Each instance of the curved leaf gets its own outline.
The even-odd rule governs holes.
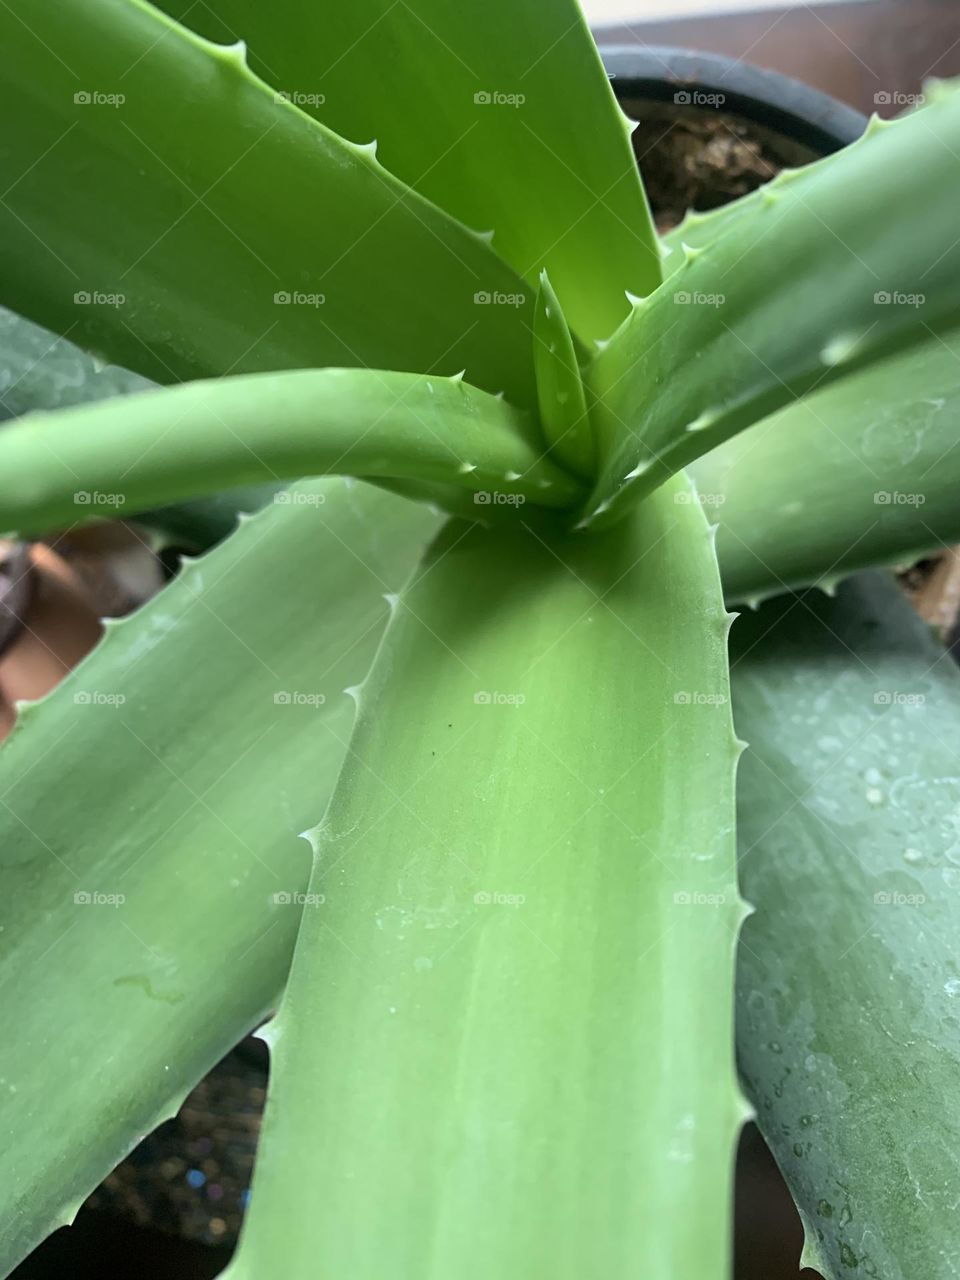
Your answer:
[[[9,6],[0,6],[5,71],[0,84],[0,115],[19,123],[0,142],[7,190],[0,208],[0,293],[7,306],[156,381],[299,367],[358,365],[451,375],[465,368],[470,381],[527,406],[535,404],[529,334],[533,295],[482,239],[386,173],[369,150],[345,141],[273,93],[246,68],[242,49],[212,46],[139,0],[33,0],[27,24]],[[510,296],[513,305],[479,305],[474,298]]]
[[[7,310],[0,307],[0,422],[33,412],[57,410],[148,389],[152,383],[119,366],[104,366],[71,342]],[[279,486],[275,484],[239,490],[139,514],[137,522],[195,551],[205,550],[234,530],[239,514],[254,512],[270,500]]]
[[[532,421],[502,401],[458,380],[373,371],[329,369],[258,375],[195,383],[50,415],[34,415],[0,433],[0,528],[34,532],[62,526],[86,515],[121,511],[124,515],[218,489],[330,473],[405,478],[467,487],[490,506],[496,498],[516,507],[529,499],[546,506],[570,506],[579,484],[543,456]]]
[[[732,795],[736,750],[726,698],[726,625],[708,527],[678,480],[612,536],[543,541],[531,533],[493,533],[455,523],[439,538],[413,585],[401,596],[369,682],[359,691],[359,721],[331,809],[313,835],[316,864],[285,1002],[267,1034],[276,1057],[251,1209],[230,1277],[343,1275],[401,1280],[633,1277],[640,1259],[650,1280],[727,1276],[733,1143],[741,1114],[730,1054],[731,949],[742,912],[733,878]]]

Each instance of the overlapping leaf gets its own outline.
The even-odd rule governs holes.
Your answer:
[[[454,524],[439,538],[414,584],[401,597],[369,681],[359,693],[360,719],[330,811],[313,835],[316,863],[287,994],[269,1039],[276,1058],[251,1210],[230,1277],[344,1275],[401,1280],[633,1277],[640,1261],[651,1280],[727,1276],[733,1144],[741,1113],[730,1055],[730,957],[741,909],[732,874],[732,788],[736,751],[727,702],[724,615],[708,529],[684,482],[675,482],[612,536],[554,540]]]
[[[0,421],[39,411],[57,410],[148,389],[150,382],[118,366],[105,366],[64,337],[57,336],[10,311],[0,308]],[[192,550],[204,550],[234,530],[239,514],[254,512],[271,499],[279,485],[272,483],[218,494],[161,509],[141,512],[137,521],[155,530],[160,536]],[[72,512],[70,522],[82,513]]]
[[[5,1173],[0,1186],[0,1269],[4,1274],[55,1226],[70,1218],[77,1204],[146,1132],[175,1111],[186,1090],[273,1004],[285,977],[308,871],[309,851],[296,835],[312,822],[333,784],[351,728],[354,704],[342,689],[363,679],[388,612],[380,593],[397,590],[436,520],[425,509],[359,485],[333,480],[298,485],[209,556],[192,564],[139,614],[111,627],[95,653],[44,702],[30,706],[0,754],[0,940],[0,1008],[11,1032],[0,1047],[0,1137]]]
[[[0,115],[18,125],[5,131],[0,148],[7,190],[0,208],[0,301],[110,359],[160,382],[210,375],[326,365],[374,367],[453,375],[466,367],[469,381],[521,403],[534,404],[528,327],[533,294],[485,241],[384,171],[370,152],[345,141],[276,95],[247,70],[241,48],[225,49],[202,40],[139,0],[33,0],[26,22],[9,7],[0,9],[5,74],[0,81]],[[481,305],[474,298],[509,297],[512,305]]]
[[[472,227],[493,230],[495,248],[535,289],[540,271],[547,267],[573,328],[584,338],[606,338],[627,313],[626,289],[641,296],[654,290],[661,277],[655,237],[624,120],[576,0],[489,0],[482,6],[438,0],[355,0],[343,5],[319,5],[311,0],[277,0],[268,7],[258,0],[163,0],[163,7],[217,40],[246,40],[257,72],[306,111],[356,143],[376,139],[385,167]]]
[[[650,298],[642,302],[592,364],[590,378],[596,399],[594,419],[602,454],[602,471],[587,516],[610,519],[628,496],[636,501],[676,469],[803,394],[929,339],[932,333],[947,335],[960,326],[960,244],[956,232],[956,191],[960,182],[960,90],[945,84],[931,90],[924,109],[874,130],[847,149],[806,169],[782,173],[708,246],[686,252],[683,266]]]

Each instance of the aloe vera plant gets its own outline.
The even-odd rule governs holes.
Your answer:
[[[55,1227],[228,1047],[270,1013],[271,1084],[249,1216],[230,1275],[425,1280],[649,1275],[652,1280],[717,1280],[730,1274],[730,1193],[736,1135],[752,1104],[795,1194],[823,1274],[953,1275],[960,1240],[935,1161],[877,1136],[847,1094],[897,1101],[875,1029],[853,1018],[858,989],[876,1021],[904,1040],[903,1002],[948,955],[910,942],[913,918],[944,934],[960,915],[945,891],[911,904],[918,917],[878,917],[851,867],[832,884],[829,966],[815,955],[818,915],[844,817],[808,750],[780,753],[780,735],[817,733],[825,771],[842,769],[857,736],[844,701],[802,712],[838,659],[812,636],[793,654],[783,616],[815,608],[790,592],[960,538],[955,443],[960,282],[960,88],[932,85],[926,106],[717,213],[694,217],[661,241],[654,230],[623,118],[574,0],[331,4],[35,0],[25,17],[0,6],[6,192],[0,204],[0,342],[8,422],[0,431],[0,530],[36,537],[103,515],[139,519],[208,554],[195,558],[44,701],[24,707],[3,756],[0,1005],[15,1032],[0,1047],[1,1225],[5,1271]],[[901,626],[847,699],[875,693],[861,769],[895,771],[936,795],[944,778],[922,732],[902,732],[900,691],[929,651]],[[735,775],[742,749],[731,715],[728,603],[780,595],[733,663],[739,731],[756,745],[739,799],[743,880],[756,905],[739,964],[744,1095],[734,1069],[734,952],[747,909],[737,885]],[[959,1067],[947,976],[932,997],[917,1084],[930,1125]],[[910,808],[930,880],[952,888],[938,805]],[[883,932],[891,977],[842,946],[845,914]],[[901,840],[868,797],[856,842]],[[776,916],[791,899],[809,932],[785,948]],[[957,697],[945,678],[934,731],[948,737]],[[807,797],[820,817],[778,846]],[[917,1194],[900,1210],[883,1192],[907,1178]],[[809,1101],[816,1133],[794,1135]],[[821,1075],[798,1096],[810,1056]]]

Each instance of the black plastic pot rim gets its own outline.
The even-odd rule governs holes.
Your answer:
[[[825,156],[856,140],[863,132],[868,121],[861,113],[823,92],[790,77],[722,55],[674,47],[650,45],[600,45],[600,55],[618,97],[702,108],[706,112],[721,110],[770,129]]]

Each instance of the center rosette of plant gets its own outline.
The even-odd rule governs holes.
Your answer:
[[[303,0],[165,0],[197,33],[142,0],[31,0],[28,24],[0,2],[5,193],[0,203],[0,302],[159,387],[23,418],[0,429],[0,531],[47,536],[90,517],[150,518],[154,508],[258,484],[257,511],[201,560],[188,560],[142,612],[107,629],[76,696],[70,681],[24,711],[10,739],[3,814],[6,1037],[2,1049],[7,1221],[0,1262],[11,1267],[274,1001],[269,1105],[250,1209],[231,1280],[533,1280],[722,1279],[728,1274],[731,1159],[745,1113],[733,1055],[733,950],[745,911],[737,886],[727,600],[816,582],[850,564],[886,562],[958,527],[952,483],[926,513],[893,492],[940,470],[954,445],[960,289],[960,92],[933,85],[924,108],[661,239],[655,234],[624,118],[572,0],[310,4]],[[932,959],[910,947],[878,952],[883,982],[866,988],[893,1024],[924,1006],[938,1025],[879,1037],[886,1077],[953,1081],[943,1010],[929,993]],[[869,1097],[874,1019],[857,1007],[817,1060],[830,1083],[844,1051],[853,1087],[820,1093],[826,1107],[871,1105],[843,1140],[897,1150]],[[816,776],[827,752],[794,665],[751,695],[779,770],[786,722]],[[811,966],[809,998],[792,1011],[780,962],[794,919],[755,958],[757,988],[801,1045],[832,972]],[[864,895],[835,847],[805,922],[863,916]],[[913,1147],[928,1198],[908,1196],[911,1214],[938,1215],[944,1160]],[[749,796],[758,844],[777,822],[769,767]],[[913,1216],[902,1271],[933,1276],[948,1252],[916,1254]],[[770,1094],[770,1124],[794,1141],[798,1110]],[[792,1057],[794,1088],[815,1089],[806,1046]],[[868,852],[875,814],[837,828]],[[877,1204],[917,1181],[912,1167],[885,1178]],[[863,467],[842,432],[852,424],[878,460]],[[766,418],[733,461],[716,447]],[[804,854],[829,825],[821,813],[796,838]],[[789,791],[788,814],[821,783],[814,775]],[[890,1052],[938,1051],[921,1072]],[[703,509],[727,499],[720,540]],[[91,398],[106,393],[77,352]],[[912,964],[919,985],[891,990]]]

